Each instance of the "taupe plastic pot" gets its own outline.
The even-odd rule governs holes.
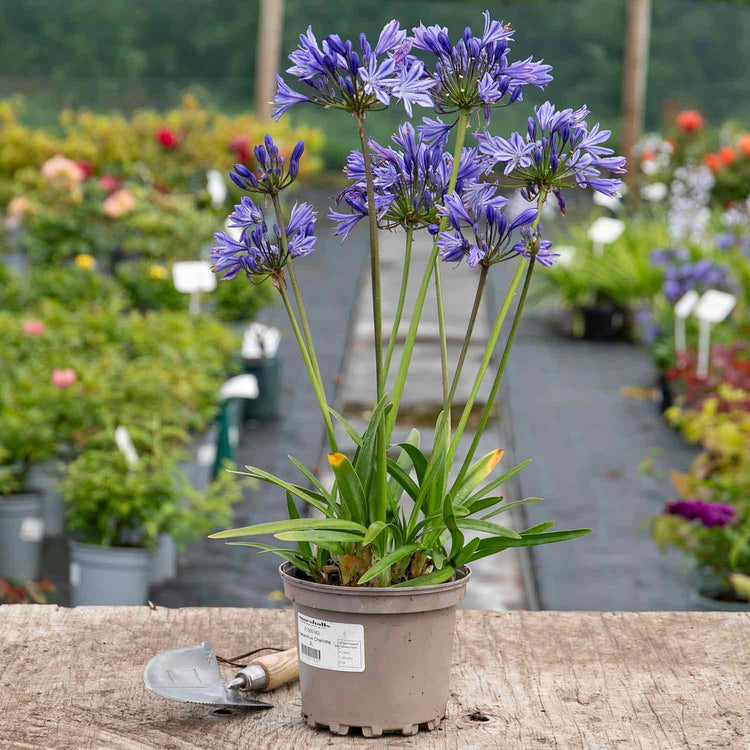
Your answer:
[[[44,534],[44,523],[42,515],[42,492],[28,490],[24,493],[0,497],[0,577],[12,578],[24,581],[38,579],[41,559],[42,542]]]
[[[465,566],[457,571],[455,580],[439,585],[400,589],[354,588],[324,585],[304,580],[289,562],[280,567],[285,594],[293,603],[297,639],[303,717],[310,726],[326,726],[335,734],[346,734],[351,727],[360,727],[365,737],[372,737],[394,730],[405,735],[415,734],[421,725],[436,729],[445,715],[449,688],[456,606],[464,597],[471,571]]]
[[[69,544],[70,548],[70,568],[71,600],[73,606],[88,605],[146,605],[152,564],[152,556],[148,549],[133,547],[106,547],[82,543],[71,540]]]

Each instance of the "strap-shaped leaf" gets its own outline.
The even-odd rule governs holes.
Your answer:
[[[481,517],[482,520],[486,520],[499,514],[528,503],[540,502],[543,499],[539,497],[531,497],[510,503],[494,510],[492,512]]]
[[[427,468],[428,462],[427,458],[418,447],[417,445],[410,444],[408,441],[405,443],[398,444],[409,457],[417,475],[418,482],[421,484],[424,478],[424,475]]]
[[[344,427],[347,433],[354,443],[358,446],[362,446],[362,437],[356,430],[342,415],[329,406],[329,411],[334,418]]]
[[[419,488],[413,481],[406,471],[391,459],[387,459],[387,471],[409,495],[412,499],[416,499],[419,493]]]
[[[548,521],[520,532],[522,536],[530,534],[534,534],[541,533],[545,531],[555,525],[555,521]]]
[[[340,453],[333,453],[328,455],[328,461],[334,472],[338,483],[339,494],[348,508],[351,518],[366,525],[369,519],[365,493],[363,486],[353,466],[347,457]]]
[[[469,518],[457,519],[457,523],[459,527],[494,534],[503,537],[513,539],[522,539],[521,535],[514,531],[504,526],[490,522],[485,520]]]
[[[317,477],[306,467],[300,462],[292,456],[288,455],[289,459],[293,464],[311,483],[326,500],[330,503],[331,498],[327,490]]]
[[[375,521],[369,526],[362,542],[363,545],[371,544],[379,535],[382,531],[390,525],[382,521]]]
[[[358,543],[362,541],[362,536],[357,534],[344,531],[328,530],[299,530],[297,531],[288,531],[275,534],[274,536],[279,539],[285,541],[305,541],[316,544],[322,544],[327,542],[344,543]]]
[[[281,479],[271,474],[256,467],[246,466],[247,472],[241,472],[233,471],[233,473],[250,476],[280,487],[299,497],[315,507],[329,517],[331,512],[324,501],[315,496],[315,493]]]
[[[401,486],[394,478],[388,479],[388,496],[392,512],[397,515],[396,507],[404,491]],[[397,464],[408,474],[412,465],[412,460],[407,452],[403,448],[403,444],[401,444],[402,449],[396,461]],[[418,430],[412,429],[407,439],[406,444],[412,446],[418,446],[420,439],[420,434]]]
[[[326,518],[301,518],[269,522],[217,532],[208,536],[211,538],[231,538],[245,536],[268,534],[275,534],[288,531],[305,530],[334,530],[358,532],[363,536],[367,528],[356,522],[342,519]]]
[[[262,543],[246,542],[226,542],[227,546],[241,546],[255,548],[260,550],[260,554],[269,553],[275,554],[291,563],[310,576],[313,577],[312,569],[309,561],[304,558],[298,553],[291,549],[274,547]]]
[[[421,586],[433,585],[442,583],[452,578],[455,571],[453,567],[449,566],[445,566],[439,570],[433,571],[430,573],[392,586],[389,588],[401,588]]]
[[[383,413],[387,404],[387,397],[385,394],[375,407],[369,421],[368,426],[363,435],[361,449],[356,456],[353,464],[363,488],[369,488],[374,470],[375,456],[375,452],[378,436],[378,427],[383,417]]]
[[[505,450],[497,449],[487,454],[474,463],[464,477],[459,486],[454,485],[449,493],[452,497],[454,503],[459,504],[463,502],[472,492],[494,469],[502,458]]]
[[[453,562],[456,569],[467,563],[475,552],[482,538],[476,537],[466,544],[457,556]]]
[[[286,493],[286,500],[289,517],[291,519],[299,519],[300,515],[294,502],[292,494],[288,491]],[[305,542],[298,543],[298,548],[300,552],[308,557],[312,558],[312,551],[309,543]]]
[[[440,569],[443,567],[445,560],[445,554],[443,549],[432,549],[429,553],[431,558],[432,558],[435,569]]]
[[[379,560],[360,577],[358,584],[366,583],[379,575],[389,568],[395,563],[404,558],[410,556],[420,549],[422,545],[416,544],[408,544],[386,555]]]
[[[446,495],[443,504],[443,520],[451,536],[451,549],[448,558],[453,559],[463,547],[464,543],[464,537],[459,528],[454,515],[452,502],[450,496]]]
[[[513,467],[483,487],[463,503],[466,505],[470,505],[480,498],[485,496],[490,492],[504,483],[524,469],[532,462],[532,459],[528,459]]]
[[[511,539],[503,537],[482,539],[476,553],[472,556],[471,561],[476,560],[512,547],[526,547],[567,541],[590,533],[592,529],[577,529],[572,530],[535,534],[525,534],[519,539]]]

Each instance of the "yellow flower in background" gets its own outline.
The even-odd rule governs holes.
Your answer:
[[[83,253],[75,256],[75,263],[77,267],[86,270],[93,270],[96,265],[96,261],[94,257],[89,254]]]
[[[163,280],[168,278],[168,272],[167,268],[161,265],[151,265],[148,271],[149,275],[152,279]]]

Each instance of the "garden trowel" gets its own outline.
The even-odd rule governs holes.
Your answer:
[[[239,671],[231,681],[225,682],[221,675],[217,658],[211,643],[204,642],[198,645],[157,653],[147,664],[144,674],[144,682],[147,689],[163,697],[177,701],[228,707],[273,708],[272,704],[245,697],[242,692],[251,690],[266,691],[271,690],[298,677],[297,652],[295,648],[258,658]]]

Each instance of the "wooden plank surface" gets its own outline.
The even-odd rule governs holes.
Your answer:
[[[220,655],[231,656],[262,645],[293,646],[293,628],[290,610],[228,609],[165,609],[100,607],[64,609],[53,606],[1,606],[0,611],[0,748],[98,750],[240,748],[342,748],[371,746],[389,748],[501,748],[509,750],[595,750],[750,749],[750,618],[745,614],[678,613],[459,612],[448,716],[439,731],[408,737],[390,735],[374,741],[355,736],[341,738],[305,727],[300,718],[300,699],[297,684],[272,692],[273,710],[218,717],[211,708],[165,701],[143,689],[142,668],[154,652],[210,640]]]

